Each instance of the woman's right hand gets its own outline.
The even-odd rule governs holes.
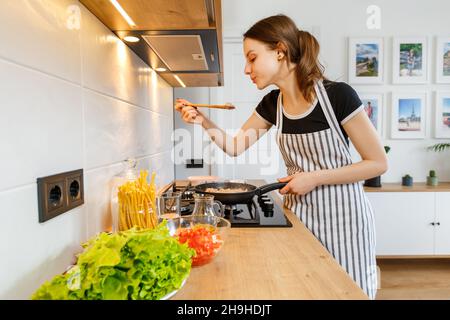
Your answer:
[[[205,117],[201,112],[197,110],[197,108],[189,106],[190,102],[184,99],[183,99],[177,98],[179,99],[176,99],[175,109],[181,113],[181,117],[184,122],[189,123],[196,124],[200,124],[204,121]]]

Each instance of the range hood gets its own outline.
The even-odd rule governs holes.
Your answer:
[[[177,87],[202,87],[223,86],[221,15],[221,0],[83,0],[79,1],[120,38],[145,62],[172,86]]]

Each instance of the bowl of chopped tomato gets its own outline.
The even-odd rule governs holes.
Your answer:
[[[190,248],[194,249],[196,253],[192,258],[192,266],[201,266],[211,262],[224,245],[225,239],[231,225],[229,221],[221,217],[215,216],[188,215],[166,221],[171,235],[177,238],[179,242],[183,244],[186,243]]]

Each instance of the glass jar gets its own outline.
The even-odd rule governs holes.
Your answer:
[[[123,165],[124,169],[117,175],[112,178],[111,183],[111,204],[112,226],[113,232],[119,232],[119,206],[118,193],[119,187],[127,182],[136,180],[138,176],[138,173],[136,169],[137,162],[134,158],[130,158],[124,161],[123,160]]]
[[[181,192],[169,192],[161,195],[157,197],[156,202],[156,206],[158,213],[159,219],[172,219],[180,217]]]

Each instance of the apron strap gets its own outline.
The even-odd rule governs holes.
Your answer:
[[[282,102],[281,100],[282,98],[281,90],[280,92],[277,100],[277,114],[276,119],[277,137],[277,141],[278,143],[281,136],[282,132],[283,115],[281,106]]]
[[[324,114],[331,129],[339,138],[350,156],[349,147],[341,130],[333,109],[323,84],[322,80],[318,80],[315,85],[315,89],[316,93]]]

